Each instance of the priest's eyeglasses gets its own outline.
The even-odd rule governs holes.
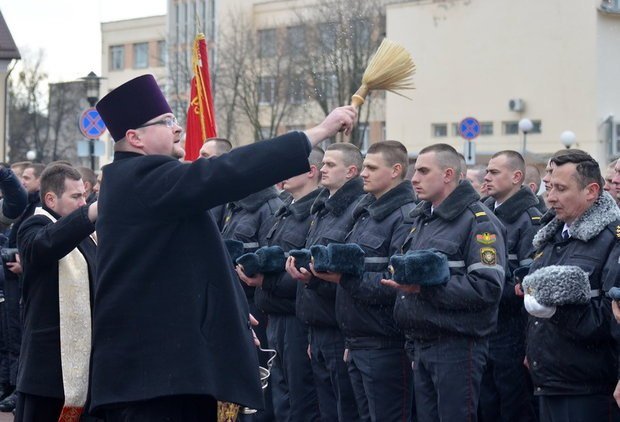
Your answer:
[[[141,128],[142,128],[154,125],[164,125],[168,128],[173,128],[173,127],[178,125],[178,123],[177,118],[173,116],[174,117],[166,117],[160,120],[154,122],[148,123],[142,125],[137,127],[136,129]]]

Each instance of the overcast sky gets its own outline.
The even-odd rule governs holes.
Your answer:
[[[166,0],[1,0],[0,9],[23,58],[36,58],[39,50],[44,50],[43,69],[49,74],[49,82],[62,82],[74,80],[87,75],[91,70],[101,75],[101,46],[100,23],[104,22],[166,14]]]

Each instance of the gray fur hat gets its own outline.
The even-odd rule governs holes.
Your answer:
[[[525,293],[531,295],[541,304],[547,306],[556,306],[570,304],[584,304],[589,302],[590,298],[590,285],[588,274],[578,266],[558,265],[550,265],[552,266],[543,267],[524,277],[522,286]]]

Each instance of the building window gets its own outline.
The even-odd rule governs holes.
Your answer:
[[[359,149],[363,152],[367,151],[369,146],[370,132],[370,128],[368,123],[360,123],[358,127],[359,139]]]
[[[262,126],[260,129],[260,140],[270,139],[272,137],[271,134],[271,128],[268,126]]]
[[[124,45],[118,45],[116,46],[110,46],[110,70],[124,70]]]
[[[318,26],[318,31],[321,51],[331,52],[335,49],[337,38],[337,31],[336,24],[330,22],[326,23],[320,23]]]
[[[133,52],[134,58],[133,65],[134,69],[140,69],[148,67],[148,43],[137,43],[133,45]]]
[[[432,136],[435,137],[447,137],[448,133],[448,125],[444,123],[440,124],[432,124]]]
[[[161,40],[157,42],[157,53],[158,65],[161,66],[165,66],[167,61],[167,49],[165,40]]]
[[[306,84],[304,79],[302,75],[297,75],[288,80],[288,93],[287,97],[290,104],[301,104],[304,102],[306,93]]]
[[[353,31],[352,35],[355,45],[362,51],[366,48],[371,44],[371,37],[372,31],[370,22],[365,19],[355,19],[353,22]]]
[[[271,29],[258,30],[259,40],[259,57],[264,58],[270,57],[274,57],[277,51],[276,44],[276,29],[273,28]]]
[[[542,124],[540,120],[534,120],[532,121],[533,125],[533,129],[528,133],[541,133],[542,131]]]
[[[332,99],[336,97],[337,76],[333,73],[321,73],[316,75],[315,82],[315,95],[327,99]]]
[[[305,41],[305,30],[303,26],[299,25],[297,26],[287,27],[287,46],[289,55],[294,56],[302,55],[304,53]]]
[[[508,122],[503,122],[503,133],[506,135],[515,135],[519,133],[518,121],[506,121]]]
[[[452,126],[452,135],[455,136],[460,136],[459,123],[452,123],[451,128]]]
[[[494,130],[493,129],[493,122],[481,122],[480,125],[480,135],[483,136],[488,136],[493,135]]]
[[[275,78],[270,76],[264,77],[259,77],[259,104],[273,104],[275,97]]]

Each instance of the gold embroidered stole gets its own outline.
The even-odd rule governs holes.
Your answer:
[[[86,259],[77,247],[58,261],[60,333],[61,362],[65,403],[65,408],[82,408],[85,402],[87,394],[89,377],[89,364],[91,348],[91,322],[90,289],[88,267]],[[55,223],[57,219],[44,209],[39,207],[35,211],[34,215],[44,215]],[[91,235],[95,242],[95,238]]]

